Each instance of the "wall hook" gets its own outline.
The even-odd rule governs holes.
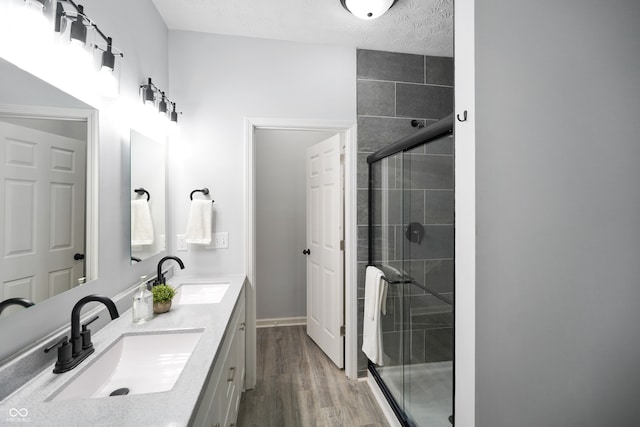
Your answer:
[[[457,114],[456,116],[458,120],[458,121],[463,122],[467,121],[467,110],[464,110],[462,119],[460,116],[460,114]]]

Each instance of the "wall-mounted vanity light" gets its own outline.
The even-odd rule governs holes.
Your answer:
[[[145,105],[157,108],[159,114],[170,119],[171,122],[177,123],[178,119],[178,114],[182,114],[176,111],[176,103],[171,101],[167,96],[165,91],[160,90],[153,82],[151,78],[148,78],[147,83],[142,84],[140,87],[140,96],[141,100]],[[170,104],[172,108],[172,112],[167,109]]]
[[[72,0],[58,0],[56,4],[55,25],[55,31],[65,36],[68,34],[69,40],[82,46],[86,46],[93,51],[97,51],[96,67],[102,71],[107,70],[115,72],[117,67],[116,56],[123,57],[123,53],[113,48],[113,39],[105,34],[85,13],[82,5],[76,3]],[[88,30],[94,31],[105,43],[92,43],[88,37]],[[119,80],[119,73],[115,73],[117,79]]]
[[[173,109],[170,115],[170,118],[171,122],[176,123],[177,123],[178,119],[178,114],[182,114],[182,112],[177,112],[176,109],[176,104],[174,103],[172,103],[172,107]]]
[[[23,9],[20,14],[28,14],[29,16],[28,20],[29,24],[40,27],[40,30],[44,30],[44,27],[50,27],[49,23],[53,21],[53,13],[52,0],[25,0]],[[13,19],[23,19],[20,17],[12,16]],[[37,32],[38,32],[38,28],[31,28]],[[15,8],[14,10],[14,16],[15,14]]]
[[[148,83],[140,86],[141,95],[142,101],[145,105],[154,105],[156,98],[156,90],[157,90],[156,86],[152,83],[152,79],[148,77]]]
[[[375,19],[381,16],[385,13],[395,4],[397,0],[339,0],[344,8],[358,18],[365,20],[370,20]]]
[[[165,93],[166,92],[161,92],[161,96],[160,100],[158,104],[158,112],[165,115],[168,114],[168,108],[167,99]]]
[[[87,26],[85,23],[85,19],[83,7],[82,5],[78,5],[75,19],[72,20],[70,30],[70,38],[72,42],[80,43],[82,45],[86,45],[87,37]]]

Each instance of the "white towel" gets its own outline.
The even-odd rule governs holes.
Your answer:
[[[148,201],[145,199],[137,199],[135,200],[131,200],[131,245],[135,246],[142,245],[148,245],[153,244],[154,238],[154,233],[152,220]]]
[[[204,199],[194,199],[191,203],[187,225],[185,239],[187,243],[207,245],[211,243],[212,237],[212,201]]]
[[[365,281],[365,295],[364,308],[363,331],[363,341],[362,350],[372,362],[381,366],[383,365],[382,330],[381,325],[381,314],[386,314],[386,297],[388,284],[383,278],[383,273],[377,268],[369,265],[366,270]]]

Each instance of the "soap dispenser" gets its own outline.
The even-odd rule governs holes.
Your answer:
[[[147,276],[141,276],[138,289],[134,295],[132,307],[133,323],[143,323],[153,318],[153,295],[147,288]]]

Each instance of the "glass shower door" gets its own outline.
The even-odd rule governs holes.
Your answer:
[[[453,413],[453,289],[454,225],[453,200],[453,137],[449,136],[415,148],[402,153],[402,225],[395,231],[401,243],[397,244],[404,274],[403,297],[403,407],[409,423],[418,426],[441,427],[450,426],[449,416]]]
[[[403,426],[436,427],[450,427],[453,412],[454,308],[454,192],[453,114],[446,118],[407,138],[382,149],[366,158],[369,164],[369,263],[381,269],[387,284],[386,309],[380,317],[383,357],[378,363],[369,362],[369,371],[376,380]]]

